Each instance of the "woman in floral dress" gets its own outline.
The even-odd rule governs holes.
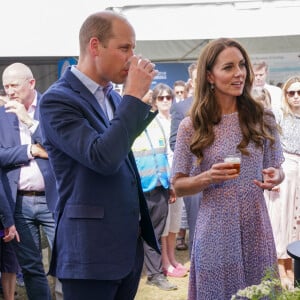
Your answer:
[[[263,194],[263,189],[271,189],[285,178],[280,165],[284,161],[274,115],[251,97],[253,73],[248,55],[239,43],[230,39],[219,39],[209,43],[203,50],[199,58],[194,100],[189,117],[185,118],[181,123],[178,132],[173,163],[173,183],[177,196],[189,195],[203,191],[203,198],[199,210],[192,252],[189,289],[189,300],[227,300],[240,289],[259,283],[267,270],[276,267],[276,252],[269,218]],[[233,164],[223,162],[225,155],[238,151],[242,153],[241,170],[239,174]]]

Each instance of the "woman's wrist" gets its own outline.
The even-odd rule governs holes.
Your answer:
[[[211,170],[210,168],[207,172],[207,181],[208,185],[210,185],[214,183],[213,180],[212,173],[211,175]]]

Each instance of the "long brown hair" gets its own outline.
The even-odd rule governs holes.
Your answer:
[[[274,116],[270,111],[265,111],[262,106],[255,101],[251,95],[251,90],[254,77],[253,71],[251,65],[250,59],[245,49],[235,40],[225,38],[221,38],[210,42],[205,46],[198,59],[197,79],[196,81],[194,98],[190,113],[193,126],[195,130],[190,145],[191,152],[198,157],[200,163],[203,158],[203,149],[211,145],[215,139],[213,126],[219,123],[222,117],[220,108],[216,100],[214,93],[207,79],[207,72],[212,70],[218,56],[223,50],[229,47],[234,47],[240,50],[245,60],[246,72],[245,86],[242,95],[237,97],[237,108],[239,115],[239,121],[243,137],[237,148],[245,155],[250,155],[246,148],[251,140],[258,147],[262,147],[265,138],[269,139],[272,146],[274,143],[274,138],[271,133],[276,128],[272,125],[269,118],[265,118],[266,114]]]

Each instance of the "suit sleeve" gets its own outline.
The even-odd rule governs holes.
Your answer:
[[[44,94],[41,100],[40,107],[40,125],[43,137],[47,150],[55,149],[65,154],[85,166],[102,175],[111,175],[117,172],[127,156],[135,139],[138,135],[152,119],[154,114],[149,113],[151,107],[134,97],[125,95],[117,107],[114,116],[109,125],[106,125],[97,112],[97,108],[90,102],[78,97],[78,95],[72,94],[72,89],[65,92],[55,90]]]
[[[27,149],[28,145],[17,145],[19,146],[7,147],[0,146],[0,167],[3,168],[12,168],[19,167],[25,165],[29,163],[29,159],[27,153]]]

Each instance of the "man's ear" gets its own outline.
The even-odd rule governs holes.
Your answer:
[[[100,50],[101,44],[97,37],[93,37],[90,39],[89,46],[90,50],[92,55],[95,56],[97,56],[99,52],[99,48]]]
[[[34,80],[33,78],[29,80],[30,87],[33,91],[35,88],[36,83],[35,78]]]

